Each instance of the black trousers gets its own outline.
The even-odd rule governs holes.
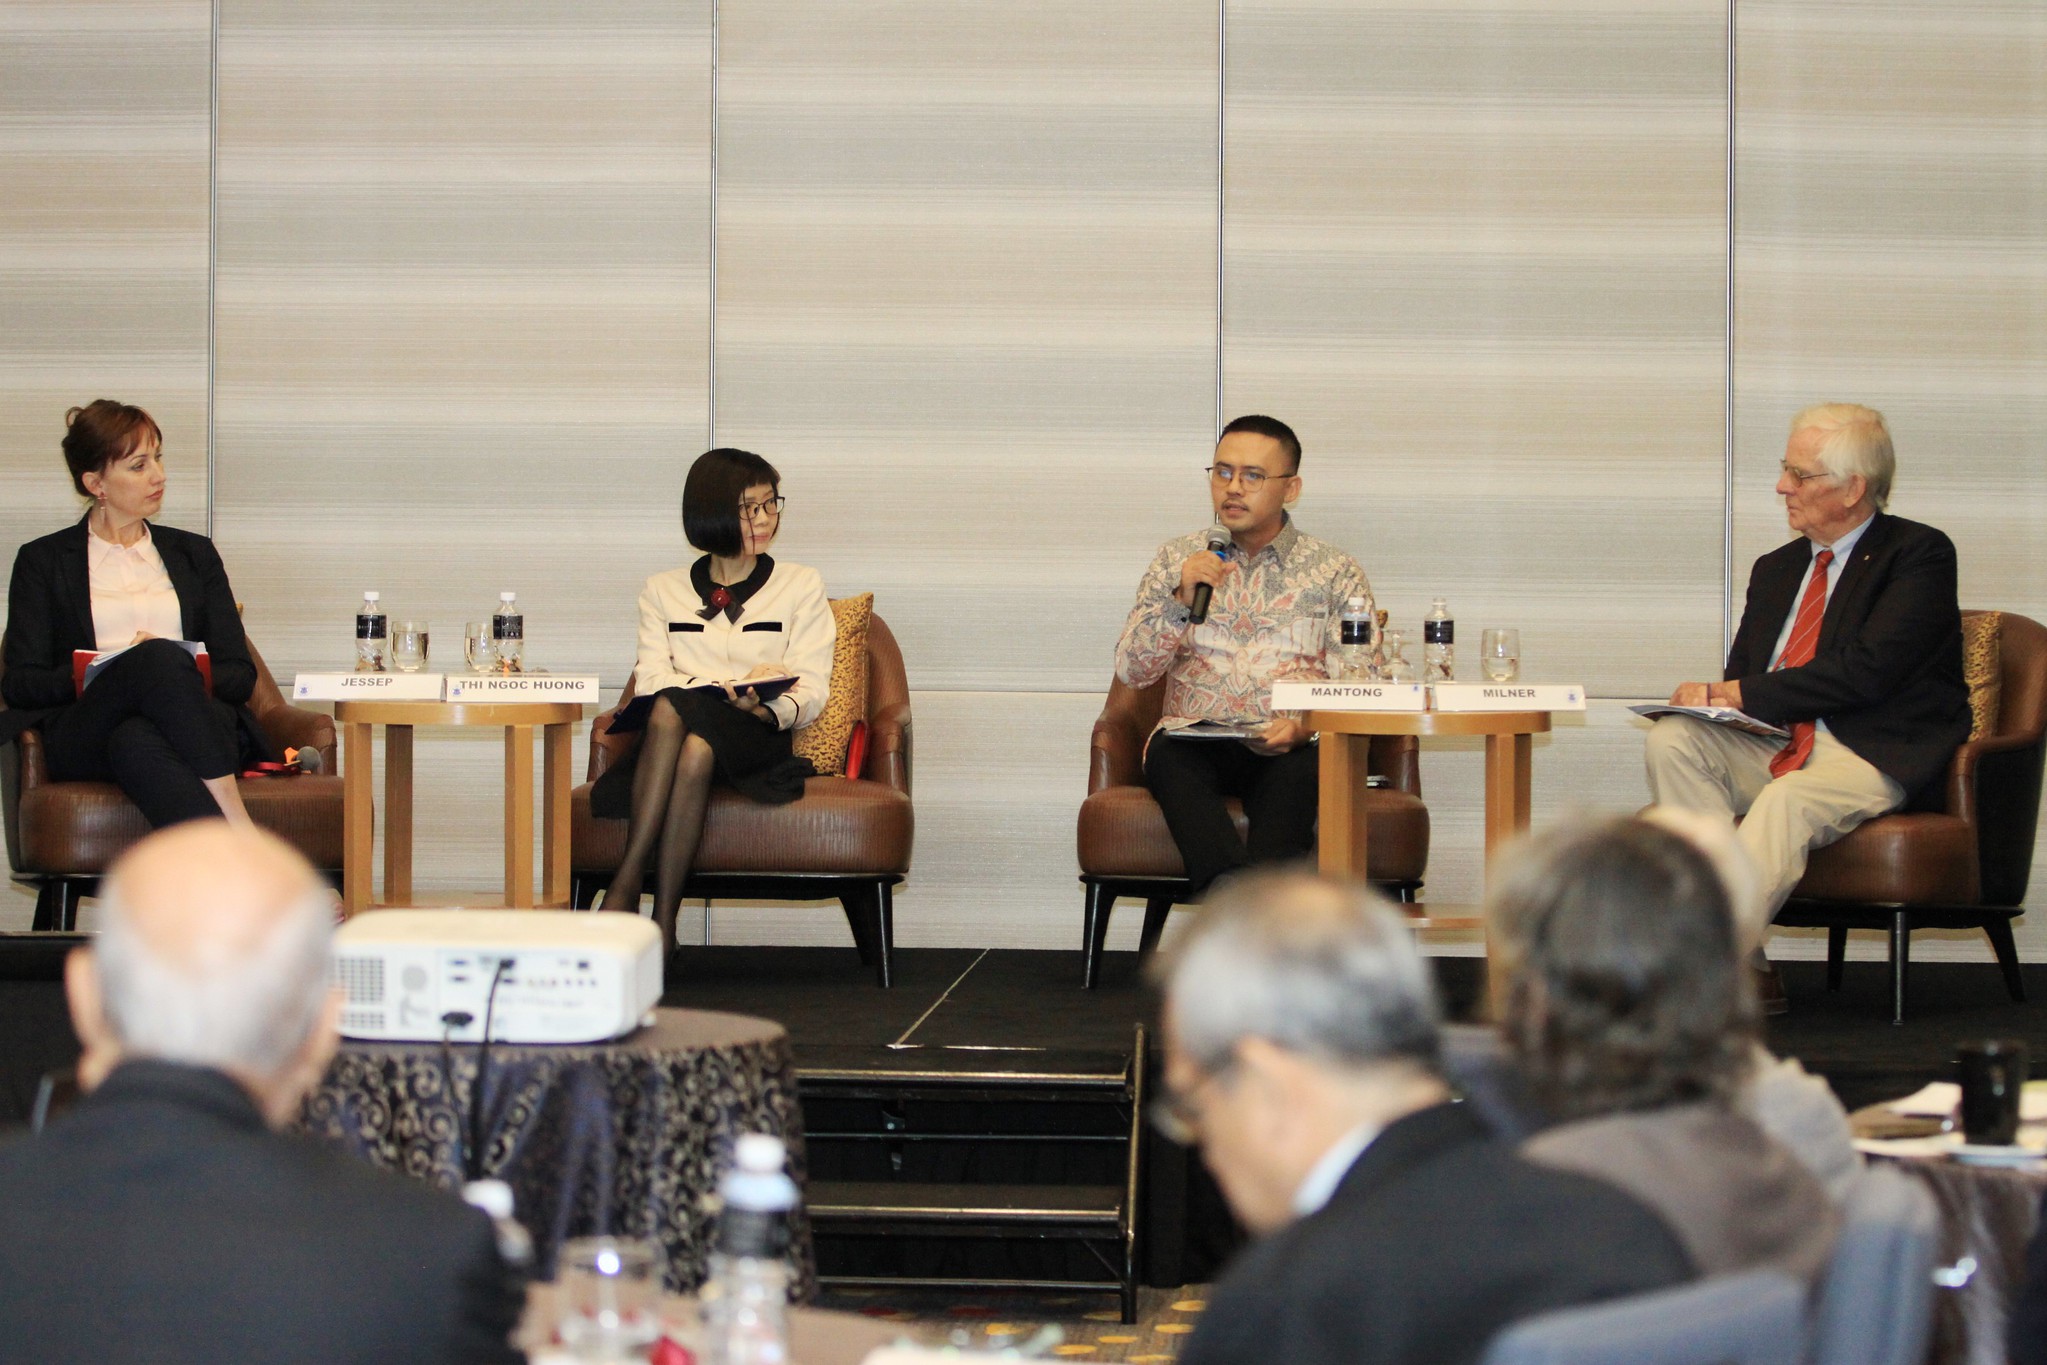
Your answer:
[[[55,780],[113,781],[136,804],[153,828],[222,814],[219,805],[202,782],[239,771],[239,740],[233,708],[208,696],[193,656],[175,643],[155,639],[134,647],[105,667],[79,699],[42,725],[50,775]]]
[[[1258,755],[1237,741],[1177,740],[1162,732],[1152,737],[1144,760],[1146,785],[1160,805],[1197,897],[1219,876],[1251,864],[1290,861],[1312,854],[1318,801],[1318,751],[1312,744],[1274,756]],[[1249,843],[1239,837],[1224,803],[1229,795],[1242,798],[1249,824]]]

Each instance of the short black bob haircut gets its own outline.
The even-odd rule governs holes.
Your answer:
[[[715,448],[698,457],[687,474],[681,508],[685,537],[692,546],[705,553],[730,558],[741,555],[744,547],[739,508],[746,489],[766,483],[779,493],[779,472],[758,454],[734,448]]]
[[[1267,416],[1253,414],[1237,417],[1224,426],[1218,438],[1240,432],[1260,435],[1278,442],[1291,462],[1291,473],[1298,473],[1302,456],[1301,443],[1292,428],[1280,420]]]

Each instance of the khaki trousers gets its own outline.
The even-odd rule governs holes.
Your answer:
[[[1758,868],[1765,898],[1765,923],[1774,918],[1803,874],[1811,851],[1839,840],[1862,822],[1904,804],[1905,790],[1824,730],[1816,733],[1814,747],[1803,768],[1773,779],[1768,764],[1785,743],[1685,716],[1666,716],[1656,721],[1644,746],[1648,780],[1653,801],[1742,820],[1737,837]]]

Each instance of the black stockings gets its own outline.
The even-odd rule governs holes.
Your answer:
[[[715,763],[713,752],[704,739],[690,734],[667,698],[656,698],[649,717],[634,775],[626,851],[602,901],[602,908],[637,913],[647,861],[658,845],[654,917],[661,930],[664,955],[675,948],[675,925],[688,873],[700,840]]]

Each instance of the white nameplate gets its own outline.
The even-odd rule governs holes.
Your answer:
[[[1578,684],[1530,684],[1518,683],[1440,683],[1431,686],[1433,709],[1444,712],[1529,711],[1584,711],[1586,707],[1584,687]]]
[[[1275,710],[1372,711],[1418,712],[1427,709],[1425,687],[1419,683],[1388,683],[1353,681],[1298,680],[1274,682],[1269,705]]]
[[[301,673],[296,676],[292,693],[294,700],[334,701],[351,700],[441,701],[444,676],[438,673],[364,672]]]
[[[499,675],[450,675],[447,681],[446,701],[467,703],[594,702],[599,698],[600,679],[596,676],[561,676],[540,673]]]

